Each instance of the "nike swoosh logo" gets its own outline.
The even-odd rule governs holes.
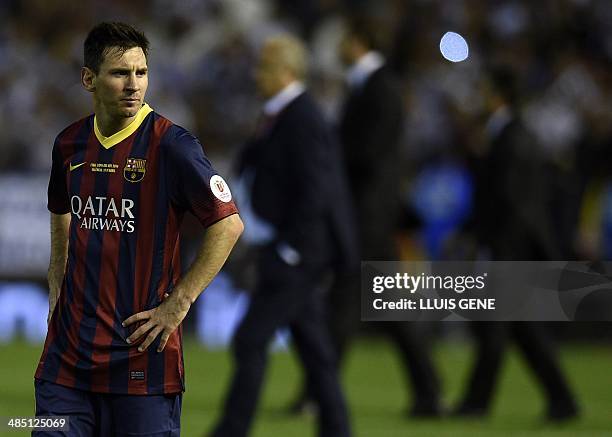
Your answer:
[[[70,164],[70,170],[71,172],[76,169],[84,165],[86,163],[85,162],[78,164],[74,165]]]

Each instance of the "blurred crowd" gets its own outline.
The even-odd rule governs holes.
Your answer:
[[[456,230],[470,228],[470,213],[478,179],[474,174],[474,164],[485,151],[487,130],[491,129],[487,80],[493,65],[503,63],[514,75],[511,92],[524,125],[534,139],[534,155],[543,156],[541,177],[553,184],[553,192],[544,200],[555,218],[555,236],[562,240],[562,259],[606,258],[612,251],[612,187],[609,183],[610,152],[608,147],[612,134],[612,11],[607,0],[546,0],[535,2],[512,0],[416,0],[412,1],[324,0],[222,0],[87,1],[2,0],[0,10],[0,172],[49,171],[52,140],[65,125],[91,112],[90,98],[79,83],[83,37],[96,21],[123,20],[142,28],[151,39],[149,101],[156,110],[197,134],[220,169],[229,168],[245,139],[252,134],[262,101],[254,92],[252,72],[255,55],[262,39],[283,29],[303,37],[311,52],[310,86],[331,122],[335,122],[345,90],[344,75],[336,53],[345,17],[357,12],[368,17],[376,27],[379,46],[401,81],[406,115],[401,161],[405,229],[424,229],[422,245],[404,244],[403,257],[433,259],[454,256],[457,247],[447,243]],[[442,58],[438,46],[441,35],[450,30],[462,34],[469,43],[470,55],[466,62],[454,64]]]

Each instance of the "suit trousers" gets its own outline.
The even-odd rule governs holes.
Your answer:
[[[412,400],[414,409],[436,409],[439,405],[440,384],[430,356],[427,340],[418,323],[393,321],[367,322],[370,327],[376,326],[393,342],[401,357],[407,384],[407,391],[413,393]],[[331,289],[328,298],[328,304],[331,309],[329,323],[333,343],[336,350],[339,368],[351,340],[359,330],[361,323],[360,277],[359,272],[352,274],[348,274],[338,280]]]
[[[278,328],[288,326],[299,357],[305,371],[309,387],[319,407],[319,437],[342,437],[350,435],[350,430],[347,409],[337,375],[334,352],[327,329],[323,312],[323,296],[316,289],[322,280],[326,269],[321,266],[289,266],[271,249],[264,252],[258,263],[259,280],[248,310],[233,339],[233,351],[235,362],[234,376],[225,403],[223,415],[213,435],[217,437],[239,437],[246,436],[251,425],[259,398],[266,368],[269,343]]]
[[[550,409],[572,407],[574,403],[573,395],[558,363],[553,343],[548,331],[549,326],[542,322],[472,322],[471,326],[478,344],[477,357],[469,379],[462,405],[478,408],[485,410],[489,408],[509,338],[512,337],[517,343],[526,361],[541,385]]]

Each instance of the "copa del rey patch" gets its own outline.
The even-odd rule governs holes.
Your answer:
[[[222,201],[226,203],[231,201],[232,197],[231,192],[228,185],[227,185],[222,177],[218,175],[214,175],[210,180],[210,186],[211,190],[215,197]]]

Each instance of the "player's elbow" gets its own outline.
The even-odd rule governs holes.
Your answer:
[[[240,237],[244,230],[244,225],[239,215],[237,214],[233,214],[226,219],[227,222],[225,231],[232,237],[236,240]]]

